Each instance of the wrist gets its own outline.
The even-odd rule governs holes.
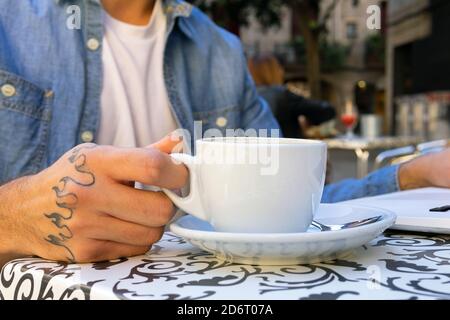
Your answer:
[[[26,221],[29,214],[29,210],[33,210],[31,200],[35,200],[31,185],[32,176],[17,179],[5,185],[0,187],[0,258],[5,257],[12,259],[32,255],[32,241],[26,237],[31,236],[31,227],[33,223]]]
[[[399,184],[400,190],[408,190],[427,187],[431,186],[428,167],[429,157],[420,157],[413,160],[403,164],[399,168]]]

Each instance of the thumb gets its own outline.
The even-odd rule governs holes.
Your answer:
[[[183,136],[175,131],[174,131],[157,142],[147,147],[152,147],[157,149],[162,152],[168,154],[182,152],[183,148]]]

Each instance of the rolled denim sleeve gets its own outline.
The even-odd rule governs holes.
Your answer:
[[[362,179],[349,179],[333,184],[326,186],[322,197],[322,203],[331,203],[349,200],[358,198],[374,196],[399,191],[398,175],[399,165],[396,165],[387,167],[374,172]]]

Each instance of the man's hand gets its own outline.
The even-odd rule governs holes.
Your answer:
[[[161,238],[165,226],[173,216],[174,212],[172,202],[162,193],[134,189],[134,182],[171,189],[177,189],[184,186],[188,178],[188,172],[184,166],[175,164],[168,154],[181,141],[168,137],[151,147],[139,149],[129,149],[83,144],[69,151],[52,166],[38,174],[16,180],[0,188],[0,265],[2,260],[30,255],[36,255],[47,259],[74,262],[92,262],[142,254],[149,250],[150,246]]]
[[[400,189],[404,190],[428,187],[433,187],[450,188],[450,149],[447,149],[439,153],[436,153],[423,156],[401,165],[399,171],[399,179]]]

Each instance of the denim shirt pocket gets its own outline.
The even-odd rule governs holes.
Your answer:
[[[196,124],[197,128],[201,123],[202,133],[204,135],[207,130],[209,135],[216,136],[220,132],[221,135],[225,136],[227,130],[234,130],[240,128],[240,118],[241,114],[239,106],[227,106],[229,107],[218,108],[202,111],[197,112],[193,112],[194,120],[198,123]]]
[[[21,176],[35,173],[44,167],[43,163],[47,144],[48,134],[51,116],[51,105],[52,97],[45,90],[30,82],[16,75],[0,69],[0,184]]]

